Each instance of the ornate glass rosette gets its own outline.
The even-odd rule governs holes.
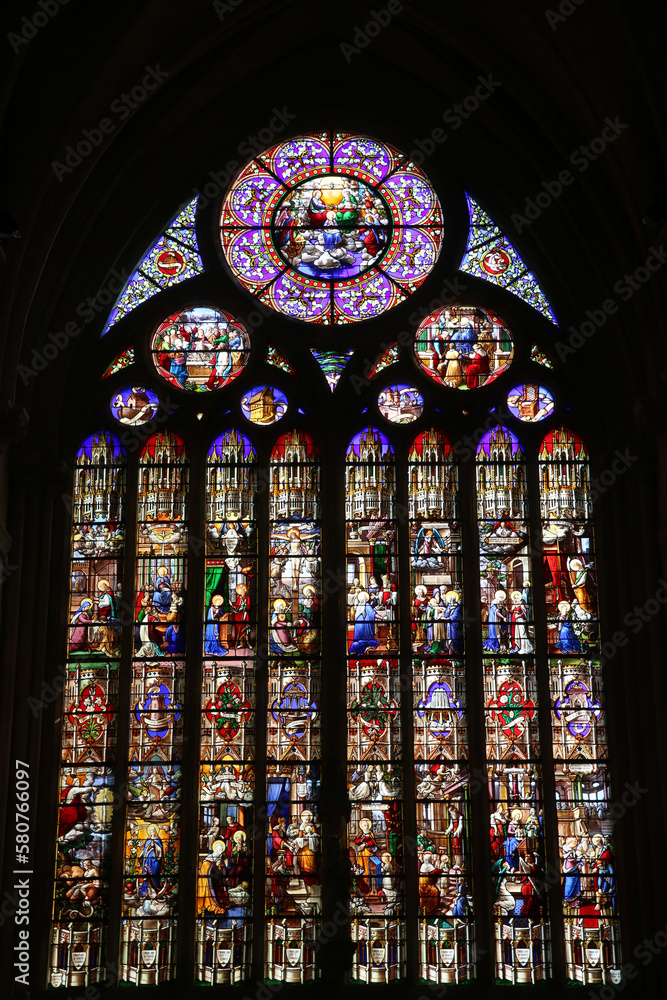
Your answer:
[[[292,318],[319,324],[346,324],[376,317],[404,300],[420,286],[438,259],[443,237],[441,206],[431,184],[418,166],[393,147],[368,137],[340,132],[323,132],[288,140],[258,156],[240,174],[224,200],[221,217],[221,239],[225,257],[235,278],[269,307]]]

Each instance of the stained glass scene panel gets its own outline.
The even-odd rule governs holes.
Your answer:
[[[385,435],[370,426],[356,435],[348,449],[346,463],[347,634],[348,664],[347,693],[348,791],[351,810],[348,832],[348,848],[352,869],[353,963],[351,980],[368,983],[396,981],[404,976],[405,932],[403,890],[404,870],[400,722],[400,682],[398,658],[398,579],[396,525],[393,519],[395,476],[393,451]]]
[[[184,620],[186,586],[188,462],[183,442],[174,434],[162,431],[148,440],[140,456],[137,501],[137,542],[134,655],[130,709],[130,737],[125,838],[125,869],[119,981],[136,985],[158,984],[174,978],[180,844],[181,764],[183,753],[183,729],[185,625]]]
[[[479,529],[480,574],[483,625],[485,730],[491,813],[490,833],[496,976],[498,982],[517,984],[533,983],[550,978],[550,933],[544,887],[543,819],[540,745],[537,724],[537,694],[530,561],[529,513],[523,452],[516,436],[504,427],[496,427],[483,436],[477,451],[477,509]]]
[[[321,909],[321,832],[318,808],[320,785],[320,731],[321,577],[320,476],[318,452],[312,439],[305,433],[294,429],[279,437],[271,455],[269,512],[270,518],[268,607],[269,663],[267,715],[267,803],[265,873],[265,978],[272,983],[306,982],[318,977],[314,947]]]
[[[474,978],[474,938],[468,804],[468,755],[462,605],[461,533],[458,518],[458,491],[457,470],[449,440],[440,432],[430,429],[417,436],[408,455],[408,493],[410,533],[411,642],[413,652],[420,657],[413,660],[413,695],[417,842],[416,846],[419,893],[419,977],[423,982],[462,983]]]
[[[539,463],[541,517],[549,648],[551,653],[567,656],[578,655],[595,655],[599,649],[599,636],[596,575],[592,525],[592,505],[590,495],[590,475],[587,456],[581,437],[563,428],[558,428],[547,435],[540,448]]]
[[[204,660],[203,666],[196,949],[196,977],[199,982],[233,984],[248,978],[251,958],[252,874],[255,724],[256,569],[256,526],[254,509],[257,481],[255,451],[250,441],[234,428],[217,437],[208,452],[206,477],[205,620],[203,624]]]
[[[67,646],[68,661],[62,711],[57,847],[54,881],[49,980],[50,986],[85,986],[105,979],[107,921],[109,904],[109,862],[113,800],[113,767],[116,751],[116,717],[119,693],[120,607],[123,553],[124,456],[118,439],[104,430],[89,436],[76,456],[72,507],[71,565]]]
[[[481,604],[483,647],[486,653],[526,655],[533,653],[533,607],[528,536],[528,507],[525,470],[518,438],[505,427],[497,427],[488,432],[481,440],[477,456],[477,502],[479,531]]]
[[[573,984],[617,984],[620,980],[621,955],[613,829],[614,804],[611,795],[601,666],[597,658],[599,643],[595,554],[592,526],[592,501],[588,455],[580,436],[561,426],[545,436],[539,455],[542,527],[550,656],[549,660],[559,849],[561,869],[567,979]]]
[[[152,358],[157,372],[167,382],[177,387],[196,392],[211,391],[228,385],[239,375],[247,363],[250,351],[250,338],[242,322],[228,313],[212,307],[199,306],[168,316],[156,330],[151,341]]]
[[[414,348],[417,361],[426,374],[441,385],[458,389],[474,389],[492,383],[509,368],[515,352],[511,334],[499,317],[487,310],[472,306],[453,304],[427,317],[420,325],[416,335]]]

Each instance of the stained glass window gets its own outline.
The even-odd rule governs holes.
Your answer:
[[[543,888],[545,867],[541,749],[538,730],[534,624],[528,490],[524,455],[516,435],[501,425],[484,435],[477,452],[477,487],[482,617],[486,617],[484,656],[485,721],[491,816],[490,838],[496,942],[495,961],[497,981],[514,983],[534,983],[550,977],[549,925]]]
[[[248,977],[252,931],[252,873],[255,731],[255,683],[257,618],[256,525],[255,498],[257,482],[255,449],[242,433],[232,429],[219,437],[210,448],[207,459],[206,518],[205,620],[203,639],[204,660],[201,693],[201,764],[199,785],[200,833],[197,890],[197,930],[196,979],[205,983],[236,983]]]
[[[607,760],[607,732],[600,661],[596,571],[592,521],[592,500],[588,454],[580,436],[561,426],[548,433],[540,447],[541,515],[547,618],[559,855],[562,885],[567,975],[570,982],[603,983],[610,969],[619,967],[620,950],[610,782]]]
[[[113,308],[102,334],[106,334],[110,327],[151,297],[165,289],[203,272],[195,228],[197,197],[175,216],[132,273]]]
[[[66,684],[64,689],[58,795],[58,826],[49,976],[51,986],[66,986],[103,981],[106,973],[111,866],[111,839],[114,798],[114,768],[117,752],[117,718],[119,698],[120,618],[118,603],[123,586],[125,457],[117,437],[102,429],[87,438],[77,454],[72,502],[72,527]]]
[[[361,135],[341,132],[324,132],[299,137],[266,150],[241,172],[224,201],[221,217],[221,240],[232,275],[267,306],[285,315],[311,323],[340,325],[376,317],[404,300],[423,282],[437,261],[442,241],[442,213],[436,194],[421,169],[392,146]]]
[[[319,816],[320,782],[321,567],[321,509],[319,457],[313,441],[307,434],[292,430],[279,438],[272,452],[270,466],[270,562],[268,596],[268,651],[267,750],[266,907],[265,974],[271,982],[305,982],[316,977],[314,946],[321,913],[321,830]]]
[[[334,975],[351,984],[534,986],[543,983],[597,985],[618,982],[621,955],[607,733],[601,669],[589,454],[580,433],[560,425],[577,404],[547,351],[555,315],[535,277],[487,213],[469,197],[470,227],[446,230],[438,195],[422,171],[388,143],[349,133],[323,132],[284,141],[248,162],[216,207],[226,264],[216,257],[218,234],[198,225],[195,202],[180,213],[139,265],[111,315],[116,356],[100,360],[102,399],[74,464],[66,685],[61,712],[58,805],[48,983],[70,989],[100,983],[114,962],[121,984],[307,984]],[[467,245],[460,271],[488,280],[483,302],[435,302],[419,289],[451,236],[451,248]],[[349,327],[376,317],[413,295],[421,307],[407,318],[408,340],[377,326]],[[233,281],[274,311],[269,334],[253,326],[236,289],[233,309],[223,295]],[[204,301],[172,286],[204,268],[218,295]],[[125,318],[141,302],[145,328]],[[526,325],[516,295],[535,309]]]
[[[470,306],[454,304],[426,318],[419,327],[415,341],[415,352],[417,360],[426,374],[439,383],[450,388],[473,389],[492,383],[507,370],[513,359],[514,348],[510,332],[495,314]]]
[[[423,981],[448,984],[463,983],[475,978],[475,965],[472,872],[470,838],[469,762],[463,609],[463,586],[458,469],[449,439],[433,428],[421,433],[412,444],[408,458],[408,500],[410,523],[411,627],[416,816],[416,848],[419,901],[419,974]]]
[[[180,864],[180,837],[185,679],[185,605],[188,583],[188,461],[184,443],[176,434],[166,431],[149,438],[141,453],[138,467],[134,607],[135,636],[131,676],[124,885],[122,915],[120,981],[138,985],[159,984],[175,976]]]
[[[351,909],[353,915],[352,940],[356,945],[351,974],[352,980],[367,983],[391,982],[404,977],[405,951],[405,922],[403,884],[405,861],[403,848],[401,758],[397,537],[394,513],[396,475],[393,452],[385,435],[370,426],[355,436],[346,455],[346,530],[348,605],[347,645],[348,651],[347,704],[348,776],[351,815],[348,827],[348,847],[352,872]]]

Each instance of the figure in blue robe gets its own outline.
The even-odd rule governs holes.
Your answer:
[[[471,902],[470,901],[467,894],[467,887],[461,882],[458,887],[457,896],[452,908],[452,915],[458,917],[465,917],[472,912]]]
[[[563,609],[557,620],[560,622],[559,629],[557,647],[563,653],[581,653],[581,643],[574,630],[570,617],[570,611]]]
[[[446,641],[450,655],[461,655],[463,651],[462,620],[462,608],[460,603],[450,598],[447,608],[446,621]]]
[[[505,860],[509,867],[515,871],[519,871],[519,843],[513,834],[510,834],[504,842],[505,852]]]
[[[375,610],[369,603],[357,607],[355,614],[355,620],[353,638],[349,652],[353,655],[362,656],[369,648],[375,648],[379,646],[379,641],[375,639],[375,620],[376,614]]]
[[[164,854],[163,846],[156,827],[150,827],[148,831],[150,835],[146,840],[140,858],[144,879],[140,891],[140,895],[147,896],[149,887],[157,894],[161,888],[161,876]]]
[[[498,652],[500,649],[500,631],[506,620],[499,602],[494,599],[491,604],[488,617],[488,638],[483,644],[483,649],[487,651]]]
[[[564,880],[563,896],[565,905],[573,906],[577,904],[581,895],[581,879],[582,861],[571,855],[565,859],[564,870],[568,872]]]
[[[169,625],[166,631],[165,638],[168,645],[168,654],[181,654],[185,652],[185,634],[184,627],[177,623],[172,624],[174,625]]]
[[[218,636],[218,628],[216,610],[217,605],[211,604],[207,616],[207,623],[205,630],[204,650],[207,655],[224,656],[229,651],[220,644]]]

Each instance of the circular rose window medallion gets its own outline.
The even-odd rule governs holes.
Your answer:
[[[151,390],[141,387],[120,389],[113,398],[110,405],[111,413],[119,422],[131,426],[141,425],[151,421],[160,406],[158,396]]]
[[[393,423],[409,423],[417,420],[423,411],[424,405],[423,397],[416,388],[403,384],[395,384],[389,386],[378,395],[378,408],[383,417]]]
[[[325,131],[283,142],[258,156],[241,172],[224,200],[221,217],[221,242],[228,265],[236,279],[267,306],[290,317],[319,324],[344,324],[374,318],[406,299],[424,281],[438,259],[443,237],[441,206],[423,171],[395,148],[365,136]]]
[[[507,399],[508,408],[513,415],[524,422],[537,422],[551,415],[554,409],[554,398],[551,392],[544,386],[531,383],[524,383],[513,388],[509,393]]]
[[[241,399],[241,406],[243,414],[249,421],[259,424],[270,424],[279,420],[285,413],[289,405],[286,395],[274,387],[264,385],[253,388]]]
[[[213,307],[198,306],[169,316],[159,326],[152,337],[151,350],[154,364],[158,374],[172,385],[191,391],[210,391],[225,387],[238,376],[247,363],[250,350],[250,339],[242,323],[229,314]]]
[[[415,339],[415,355],[424,372],[441,385],[458,389],[475,389],[491,383],[508,369],[512,361],[514,348],[511,335],[501,319],[490,311],[472,306],[454,304],[428,316],[419,326]]]

